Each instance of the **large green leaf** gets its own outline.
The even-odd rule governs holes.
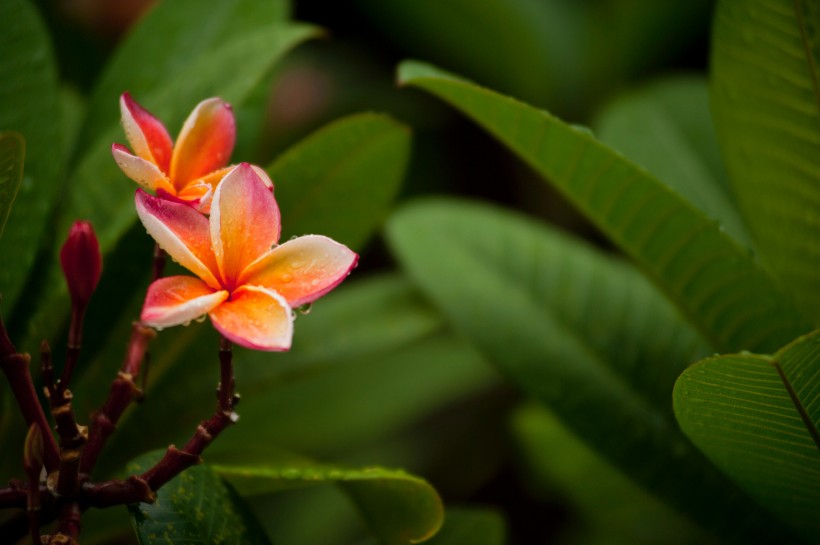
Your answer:
[[[178,127],[198,101],[217,94],[234,103],[240,103],[253,87],[291,47],[315,34],[314,27],[276,24],[268,24],[228,42],[217,51],[184,65],[170,78],[146,95],[136,98],[163,121],[172,120],[169,126]],[[94,224],[102,252],[108,253],[136,221],[133,197],[136,185],[122,174],[111,156],[110,149],[111,143],[125,140],[116,115],[108,119],[108,130],[99,138],[80,162],[70,179],[70,188],[58,225],[58,233],[65,233],[74,219],[85,218]],[[36,346],[40,338],[53,338],[66,315],[59,310],[66,308],[67,292],[54,258],[43,283],[48,289],[41,297],[40,312],[32,319],[29,329],[30,344]]]
[[[289,15],[290,9],[288,0],[214,0],[206,3],[198,0],[165,0],[152,9],[131,31],[115,52],[94,90],[80,138],[82,145],[91,144],[119,118],[118,96],[128,90],[136,97],[147,95],[188,69],[190,63],[208,57],[245,34],[258,30],[273,22],[282,21]],[[245,62],[239,62],[234,66],[222,68],[225,81],[232,79],[242,72]],[[173,135],[187,112],[177,112],[168,128]],[[252,62],[254,57],[267,55],[261,48],[249,54],[245,61]],[[191,96],[193,103],[204,97]]]
[[[531,485],[542,494],[561,498],[571,510],[573,520],[578,520],[562,533],[561,545],[603,545],[704,544],[710,542],[707,535],[683,517],[630,481],[593,451],[561,423],[554,413],[539,405],[528,404],[515,411],[512,418],[512,427],[527,467],[525,475]]]
[[[682,196],[711,218],[719,222],[734,239],[746,246],[751,246],[751,240],[729,191],[729,185],[721,158],[711,118],[706,79],[699,77],[679,77],[658,81],[647,87],[618,98],[599,113],[593,126],[599,139],[642,167]]]
[[[761,520],[743,520],[754,509],[746,498],[695,450],[678,429],[668,402],[676,376],[697,356],[709,350],[656,289],[633,268],[524,218],[487,207],[455,201],[435,201],[402,208],[388,223],[388,239],[403,266],[458,329],[465,334],[522,389],[551,406],[576,433],[629,476],[710,529],[728,536],[737,531],[738,518],[746,531],[767,533]]]
[[[219,475],[207,466],[201,465],[190,468],[158,490],[156,501],[152,504],[138,503],[129,506],[134,526],[140,545],[163,545],[169,543],[199,545],[269,545],[270,541],[264,531],[237,494],[220,479]],[[147,470],[163,454],[159,452],[142,456],[130,464],[128,470],[135,473]]]
[[[718,223],[710,219],[677,194],[614,151],[604,146],[588,133],[565,124],[549,114],[471,83],[426,64],[406,61],[399,69],[399,82],[427,90],[460,109],[495,136],[559,189],[644,269],[713,344],[719,350],[774,350],[810,328],[781,293],[770,276],[758,265],[748,251],[727,235]]]
[[[292,351],[274,354],[235,349],[237,389],[243,396],[238,411],[242,419],[210,447],[207,454],[243,447],[277,447],[325,458],[393,432],[451,400],[488,386],[495,379],[491,369],[469,345],[447,333],[439,315],[423,300],[406,279],[389,275],[343,286],[316,303],[310,315],[297,317]],[[197,324],[163,331],[153,345],[146,400],[141,406],[125,414],[102,462],[100,475],[117,471],[135,451],[160,447],[186,439],[200,420],[213,411],[213,390],[218,379],[217,338],[209,324]],[[94,364],[101,369],[87,376],[77,387],[76,403],[100,402],[101,391],[113,377],[123,349],[120,343],[107,362]],[[91,410],[91,405],[78,408],[79,412]],[[172,421],[164,416],[170,413],[177,415]],[[147,438],[145,429],[153,430]]]
[[[713,30],[711,63],[712,101],[715,119],[729,174],[740,206],[756,239],[762,258],[779,277],[802,311],[816,321],[820,320],[820,245],[816,244],[820,236],[820,158],[817,151],[820,144],[820,37],[817,20],[820,15],[820,4],[813,0],[724,0],[718,3]]]
[[[25,139],[17,132],[0,132],[0,237],[2,237],[3,231],[14,201],[23,178],[23,171],[25,151]]]
[[[0,286],[7,320],[14,308],[29,274],[49,221],[48,217],[59,192],[60,153],[62,146],[62,126],[58,98],[57,71],[46,29],[33,5],[27,0],[8,0],[0,3],[0,77],[0,131],[11,130],[21,133],[26,143],[26,170],[14,206],[9,215],[4,235],[0,243]]]
[[[385,116],[374,114],[360,114],[332,123],[291,148],[266,169],[275,183],[275,193],[280,206],[287,214],[287,222],[283,222],[283,237],[310,233],[322,233],[352,247],[360,247],[387,216],[387,212],[401,185],[410,152],[410,134],[407,127]]]
[[[795,341],[772,356],[741,354],[716,356],[697,363],[682,374],[674,389],[674,409],[682,429],[704,453],[759,501],[802,534],[809,542],[820,543],[820,434],[820,332],[814,332]]]
[[[444,514],[441,500],[433,487],[424,480],[400,470],[394,470],[378,467],[352,468],[329,464],[319,464],[269,449],[244,450],[231,454],[223,451],[222,455],[237,461],[231,464],[214,463],[210,467],[229,481],[244,495],[260,495],[291,488],[330,483],[340,486],[355,504],[373,532],[384,545],[404,545],[424,541],[437,532],[441,526]]]

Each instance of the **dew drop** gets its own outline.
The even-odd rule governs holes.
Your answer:
[[[289,273],[285,273],[280,276],[280,281],[283,283],[289,283],[293,281],[293,275]]]
[[[312,303],[308,303],[298,307],[297,309],[300,314],[305,315],[310,314],[310,313],[312,309],[313,305]]]
[[[196,318],[195,319],[194,321],[198,323],[202,323],[206,320],[207,316],[208,315],[204,314]]]

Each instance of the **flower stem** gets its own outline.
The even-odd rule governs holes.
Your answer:
[[[155,244],[153,256],[153,276],[152,281],[155,281],[162,277],[164,269],[167,259],[167,255],[165,251],[161,248],[160,248],[159,244]]]

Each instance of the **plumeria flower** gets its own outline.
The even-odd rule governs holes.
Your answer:
[[[302,236],[277,245],[280,234],[280,213],[272,193],[251,165],[244,163],[231,170],[216,188],[209,218],[183,203],[155,197],[138,188],[136,206],[139,217],[149,233],[172,258],[199,277],[175,276],[160,279],[150,284],[141,316],[142,322],[148,326],[162,328],[187,323],[207,314],[218,331],[227,339],[247,348],[270,351],[289,350],[293,329],[293,308],[312,302],[338,285],[356,265],[358,257],[353,251],[327,237],[316,235]]]
[[[236,132],[234,116],[229,104],[216,97],[207,99],[198,104],[185,122],[175,144],[162,123],[136,102],[127,92],[120,96],[122,124],[133,153],[126,147],[116,143],[112,145],[112,153],[117,164],[127,176],[158,196],[186,203],[205,213],[209,213],[213,192],[218,183],[233,167],[227,165],[235,143]],[[256,168],[257,173],[268,186],[272,188],[272,183],[262,169]]]

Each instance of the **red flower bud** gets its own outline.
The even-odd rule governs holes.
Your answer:
[[[101,274],[102,262],[98,242],[91,223],[87,221],[76,221],[71,227],[68,237],[61,250],[60,255],[61,264],[75,310],[84,310],[97,286]]]

